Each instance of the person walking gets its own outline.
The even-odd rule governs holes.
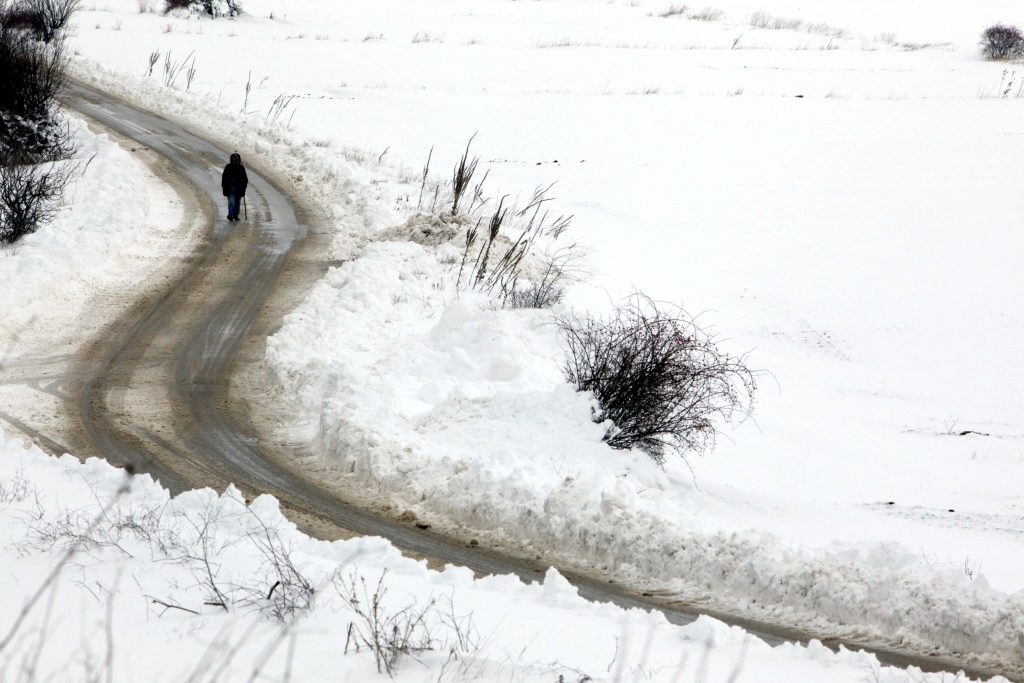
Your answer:
[[[245,167],[242,165],[240,155],[236,152],[230,155],[229,164],[225,166],[222,176],[222,190],[224,195],[228,200],[228,213],[227,218],[230,222],[239,220],[239,206],[246,193],[248,181]]]

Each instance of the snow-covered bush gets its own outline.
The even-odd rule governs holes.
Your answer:
[[[48,43],[53,42],[64,30],[70,20],[81,4],[81,0],[23,0],[18,7],[18,13],[23,22],[27,22],[37,40]]]
[[[64,188],[77,169],[74,164],[52,163],[71,153],[70,132],[58,123],[56,96],[62,86],[67,63],[61,29],[78,3],[71,0],[32,0],[13,6],[0,0],[0,73],[5,77],[0,92],[0,243],[10,243],[34,231],[56,213]],[[42,40],[53,41],[48,46]]]
[[[1024,55],[1024,35],[1017,26],[997,24],[986,29],[981,35],[981,49],[984,56],[991,60],[1011,59]]]
[[[24,236],[33,232],[56,215],[63,192],[68,183],[78,172],[78,164],[66,162],[50,162],[40,165],[4,162],[0,159],[0,244],[12,243]]]
[[[165,0],[165,13],[175,10],[184,10],[199,14],[205,14],[212,17],[226,16],[231,17],[237,16],[242,12],[241,0]]]
[[[4,83],[0,90],[0,162],[52,159],[66,155],[67,133],[57,123],[56,97],[63,84],[67,61],[63,39],[58,37],[48,46],[35,40],[31,29],[14,20],[10,6],[0,0],[0,74],[4,74]]]
[[[593,417],[596,423],[610,422],[603,440],[616,449],[640,448],[659,463],[664,461],[666,450],[681,454],[691,451],[702,452],[713,443],[717,421],[728,421],[737,415],[747,416],[752,408],[757,375],[746,366],[744,357],[733,357],[719,350],[713,337],[698,326],[695,320],[680,308],[660,307],[646,295],[638,294],[619,307],[608,321],[572,315],[559,317],[559,324],[567,337],[568,351],[564,372],[567,380],[581,391],[592,392],[597,404]]]

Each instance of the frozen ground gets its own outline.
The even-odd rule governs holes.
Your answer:
[[[0,431],[0,545],[6,598],[0,606],[0,681],[31,681],[360,681],[380,679],[372,653],[345,642],[351,630],[369,637],[373,632],[355,609],[369,612],[378,583],[383,586],[378,615],[384,620],[404,610],[424,618],[410,633],[412,644],[430,647],[396,663],[395,681],[726,681],[739,680],[916,683],[960,682],[966,678],[883,667],[869,655],[844,651],[836,655],[821,645],[770,647],[739,629],[705,617],[686,627],[671,626],[658,614],[588,603],[553,569],[539,583],[525,585],[510,576],[474,580],[470,571],[451,566],[439,573],[404,557],[382,539],[364,538],[328,543],[305,537],[279,513],[275,499],[265,495],[247,504],[233,488],[220,495],[207,488],[172,498],[146,475],[133,478],[99,460],[54,459]],[[354,582],[358,604],[346,599]],[[309,608],[290,612],[297,603]]]
[[[687,595],[803,623],[813,614],[832,627],[1017,658],[1024,611],[1024,451],[1020,413],[1022,317],[1016,259],[1023,245],[1015,217],[1022,146],[1018,67],[982,63],[974,39],[991,20],[1015,21],[1010,3],[943,3],[921,17],[910,2],[864,10],[839,4],[728,6],[719,22],[657,16],[667,4],[574,2],[248,2],[249,16],[233,21],[201,21],[138,13],[134,2],[112,0],[82,14],[74,44],[82,57],[102,62],[112,73],[86,67],[107,86],[238,140],[244,152],[281,165],[339,220],[338,256],[352,256],[350,235],[402,223],[417,201],[416,171],[435,144],[434,169],[443,174],[473,131],[494,191],[519,195],[556,180],[560,209],[576,214],[576,237],[591,248],[592,279],[572,292],[572,305],[600,310],[635,287],[708,313],[702,318],[774,377],[763,381],[756,420],[728,431],[714,454],[691,461],[697,480],[678,462],[659,472],[641,456],[606,452],[588,418],[589,404],[560,384],[557,340],[542,313],[494,312],[471,301],[453,303],[442,287],[445,251],[403,242],[379,242],[328,276],[269,346],[271,369],[309,416],[305,435],[380,495],[436,523],[680,590]],[[279,122],[293,128],[273,145],[257,141],[234,122],[251,71],[250,129],[267,123],[271,101],[280,94],[298,95]],[[154,48],[180,61],[193,50],[199,76],[184,99],[160,85],[162,67],[139,83]],[[833,26],[789,31],[753,29],[746,18],[754,9]],[[371,204],[349,179],[373,176]],[[291,157],[285,142],[306,142],[301,157]]]
[[[968,679],[881,666],[870,654],[830,651],[821,645],[769,647],[743,631],[706,617],[686,627],[671,626],[659,615],[587,603],[552,569],[540,584],[526,585],[508,576],[474,580],[468,570],[452,567],[438,573],[402,556],[384,540],[369,538],[327,544],[304,536],[279,514],[275,500],[265,495],[247,505],[236,492],[193,491],[173,499],[147,476],[131,477],[101,461],[50,457],[5,426],[0,427],[0,562],[6,599],[0,605],[0,681],[332,681],[382,678],[369,651],[346,646],[347,634],[372,633],[354,608],[366,610],[382,575],[381,614],[424,613],[422,627],[412,631],[413,643],[430,647],[396,664],[396,681],[553,681],[730,681],[750,677],[760,681],[822,680],[933,683]],[[174,191],[146,169],[143,150],[128,151],[74,123],[80,155],[93,161],[67,197],[67,212],[58,220],[3,254],[2,287],[14,293],[20,284],[34,287],[34,296],[14,300],[5,310],[5,341],[11,343],[2,371],[9,380],[34,361],[49,360],[48,377],[35,390],[60,388],[61,351],[94,334],[141,279],[154,276],[192,245],[195,225]],[[355,606],[344,598],[354,580],[359,601]],[[5,387],[4,407],[19,400]],[[309,609],[289,611],[298,602]]]

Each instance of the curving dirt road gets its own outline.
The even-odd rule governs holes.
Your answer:
[[[328,235],[317,230],[313,216],[250,164],[249,222],[230,225],[223,217],[218,175],[228,152],[168,121],[81,86],[71,86],[63,102],[97,122],[152,149],[171,163],[182,189],[208,217],[211,228],[199,249],[185,257],[174,279],[137,294],[121,316],[78,352],[66,388],[73,430],[67,445],[81,455],[99,455],[116,464],[151,474],[174,492],[207,485],[219,489],[232,482],[248,497],[267,492],[275,495],[290,518],[306,531],[322,538],[340,538],[358,534],[381,535],[407,552],[437,562],[450,562],[470,567],[478,573],[514,573],[527,580],[535,580],[547,565],[464,544],[401,521],[382,517],[340,500],[300,466],[302,455],[281,444],[262,444],[250,419],[246,399],[232,390],[233,373],[258,360],[260,345],[285,312],[322,273],[327,264],[318,258]],[[705,610],[664,597],[636,594],[604,580],[565,573],[586,598],[662,610],[673,623],[688,623]],[[883,662],[932,670],[964,670],[972,676],[1021,676],[1021,672],[993,671],[954,660],[906,654],[874,643],[825,640],[827,645],[872,650]],[[725,614],[711,613],[725,621],[745,627],[770,643],[807,640],[815,635],[751,622]],[[49,447],[60,451],[60,442],[50,441]],[[46,445],[47,434],[35,435]]]

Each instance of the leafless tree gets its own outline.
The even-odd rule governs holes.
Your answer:
[[[1024,55],[1024,35],[1016,26],[1001,24],[996,24],[986,29],[982,34],[980,43],[982,52],[985,57],[991,60],[1013,59]]]

